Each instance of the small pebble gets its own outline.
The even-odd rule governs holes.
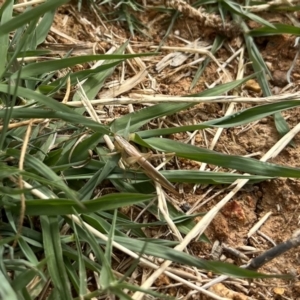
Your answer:
[[[287,79],[287,75],[285,71],[284,71],[277,70],[273,72],[273,76],[272,83],[277,86],[282,87],[283,87],[288,84]]]
[[[256,83],[258,82],[252,79],[251,79],[247,81],[244,87],[245,89],[250,90],[257,93],[261,92],[261,89],[258,83]]]

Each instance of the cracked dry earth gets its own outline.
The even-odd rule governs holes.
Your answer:
[[[299,227],[300,219],[300,180],[280,178],[245,187],[223,208],[205,232],[210,240],[224,245],[223,249],[216,247],[212,252],[213,244],[196,241],[189,245],[189,252],[198,257],[220,260],[242,265],[245,261],[245,256],[250,259],[279,243],[289,239]],[[102,22],[85,5],[78,14],[76,4],[73,5],[65,5],[58,10],[51,32],[44,47],[54,49],[59,53],[64,53],[75,46],[75,54],[104,53],[115,44],[120,45],[130,35],[125,24]],[[211,289],[220,296],[232,299],[300,299],[300,262],[299,247],[278,257],[261,268],[261,272],[280,274],[293,274],[296,279],[290,281],[278,279],[258,280],[251,282],[244,280],[229,280]],[[142,59],[155,83],[155,88],[148,78],[125,94],[144,91],[161,94],[181,96],[202,91],[220,79],[221,74],[216,63],[210,62],[203,75],[191,91],[190,87],[198,65],[185,67],[174,73],[175,67],[167,66],[160,74],[156,70],[156,64],[172,50],[162,50],[159,55],[150,59]],[[224,129],[214,150],[224,153],[239,155],[249,155],[259,159],[278,141],[279,137],[272,117],[267,117],[249,126]],[[256,40],[263,57],[271,71],[273,78],[269,83],[273,94],[280,94],[287,85],[286,74],[296,54],[294,37],[281,35],[261,38]],[[158,46],[166,31],[167,25],[157,11],[151,10],[140,16],[144,24],[149,24],[147,31],[148,36],[138,34],[131,38],[130,44],[134,52],[138,53],[152,51],[151,46]],[[187,41],[192,42],[199,38],[206,45],[211,45],[215,36],[214,31],[199,28],[196,21],[182,17],[177,20],[171,36],[165,40],[165,45],[180,47],[185,46]],[[195,105],[190,109],[168,118],[166,122],[189,125],[224,116],[228,105],[213,103]],[[207,211],[226,195],[225,187],[201,186],[193,194],[193,186],[184,184],[185,202],[188,208],[211,197],[198,211]],[[271,162],[294,167],[300,167],[300,137],[296,135],[293,146],[288,146]],[[190,133],[175,135],[169,138],[184,141],[190,138],[195,145],[207,148],[212,141],[216,130],[209,130],[198,132],[191,138]],[[162,277],[156,283],[158,290],[183,299],[189,291],[187,287],[167,287],[173,283],[170,279]],[[228,41],[216,54],[217,59],[221,64],[243,45],[242,39],[235,38]],[[260,88],[255,80],[251,80],[238,91],[239,95],[251,97],[263,96]],[[296,126],[300,120],[299,108],[282,113],[291,127]],[[298,59],[291,74],[293,84],[288,91],[299,90],[300,74],[300,65]],[[268,213],[272,213],[255,234],[248,238],[248,232],[257,221]],[[238,60],[234,59],[224,68],[235,80],[238,68]],[[128,107],[110,108],[108,119],[128,112]],[[272,22],[290,22],[284,15],[275,16],[266,13],[262,16]],[[180,167],[187,169],[198,169],[199,165],[189,161],[179,160]],[[236,104],[233,110],[237,111],[250,106],[245,104]],[[126,78],[135,75],[133,68],[127,68]],[[252,70],[249,65],[245,65],[245,76],[251,74]],[[195,294],[189,299],[208,299],[201,295]],[[111,80],[120,80],[117,69]],[[244,256],[239,256],[229,249],[239,250]],[[257,26],[252,20],[248,25],[252,29]],[[202,280],[207,281],[212,274],[207,273]],[[106,90],[113,90],[113,85],[106,84]],[[208,165],[205,170],[213,170],[216,166]],[[142,105],[133,105],[133,109],[140,109]],[[187,61],[194,60],[198,57],[190,56]],[[224,75],[219,82],[226,82]]]

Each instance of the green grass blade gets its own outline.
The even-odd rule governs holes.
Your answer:
[[[82,252],[81,245],[78,233],[75,224],[73,224],[74,236],[76,244],[77,254],[78,256],[76,262],[77,260],[78,266],[78,278],[77,285],[79,282],[79,297],[81,298],[85,295],[86,295],[88,291],[87,282],[87,277],[85,265]]]
[[[209,63],[211,61],[211,57],[207,57],[200,66],[194,76],[190,89],[193,89],[196,85],[201,76]],[[214,42],[210,51],[213,56],[222,46],[225,40],[225,38],[218,36],[217,36],[214,41]]]
[[[46,281],[46,277],[42,271],[40,270],[43,268],[47,261],[46,259],[42,259],[36,266],[36,267],[33,266],[32,268],[25,271],[17,275],[11,285],[15,291],[19,291],[26,287],[36,276],[40,277],[45,283]]]
[[[102,60],[120,60],[119,63],[125,59],[133,58],[139,56],[150,56],[152,53],[144,53],[142,54],[109,54],[89,55],[79,56],[61,59],[29,64],[23,67],[21,74],[21,78],[28,78],[36,76],[41,74],[45,74],[65,68],[71,67],[78,64],[81,64],[93,61]],[[14,80],[17,76],[17,73],[15,73],[10,77]]]
[[[55,9],[63,4],[67,3],[70,0],[50,0],[52,1],[47,1],[44,3],[19,15],[8,21],[0,26],[0,36],[8,33],[14,30],[19,28],[28,23],[34,18],[37,18],[51,10]]]
[[[146,140],[147,144],[151,146],[151,147],[160,151],[171,152],[175,152],[177,156],[186,158],[201,162],[207,163],[228,168],[234,169],[245,172],[264,176],[279,177],[289,177],[300,178],[300,169],[296,168],[280,166],[278,165],[259,161],[254,159],[231,155],[224,154],[194,146],[182,143],[167,139],[151,138]]]
[[[25,158],[25,163],[29,168],[33,169],[36,173],[41,175],[48,179],[48,180],[56,182],[56,186],[59,186],[61,190],[65,193],[65,195],[71,199],[79,205],[81,205],[81,202],[79,202],[77,193],[69,188],[65,183],[61,177],[57,175],[48,167],[39,160],[32,156],[28,154],[27,154]],[[20,151],[15,149],[11,149],[7,151],[7,155],[10,155],[18,159],[20,156]]]
[[[8,33],[0,36],[0,58],[1,56],[0,65],[0,77],[1,79],[6,68],[7,58],[7,53],[9,45],[9,35]],[[13,11],[13,1],[6,1],[4,5],[3,10],[1,16],[0,27],[4,23],[11,19]]]
[[[82,89],[83,89],[85,94],[88,99],[94,99],[97,94],[103,86],[106,79],[113,73],[114,69],[115,68],[111,68],[104,71],[100,73],[96,74],[95,74],[86,80],[82,85]],[[122,54],[126,48],[127,45],[129,41],[127,41],[117,49],[113,55],[119,59],[120,57],[124,58],[124,55]],[[73,101],[77,101],[81,99],[81,95],[80,91],[77,91],[73,97]],[[106,59],[106,55],[104,55],[104,61],[102,65],[109,63]],[[134,57],[138,55],[136,55],[131,55],[131,57]]]
[[[91,201],[82,201],[80,206],[74,201],[67,199],[61,199],[37,200],[33,200],[28,199],[26,202],[26,214],[29,215],[62,215],[71,214],[74,208],[79,213],[87,213],[94,212],[100,210],[109,210],[132,205],[145,201],[149,201],[153,199],[153,195],[137,194],[121,193],[116,194],[112,194],[106,195],[100,198],[94,199]],[[18,212],[20,209],[20,204],[18,201],[15,206],[11,207],[10,210]]]
[[[195,105],[195,104],[186,103],[176,104],[170,104],[162,103],[149,107],[145,108],[133,113],[128,114],[119,118],[112,122],[110,127],[113,132],[117,133],[122,134],[128,123],[130,120],[130,131],[134,132],[147,123],[152,119],[164,116],[173,114],[182,110],[187,109]],[[236,80],[236,81],[220,85],[216,87],[197,94],[187,95],[187,97],[199,97],[199,101],[201,101],[201,97],[212,96],[216,96],[227,92],[237,87],[253,77],[252,75],[241,80]]]
[[[273,28],[269,27],[263,27],[251,30],[247,34],[253,37],[269,36],[276,35],[285,34],[289,34],[293,35],[300,36],[300,29],[299,27],[285,24],[274,24],[274,26]]]
[[[71,293],[69,282],[64,264],[61,244],[60,237],[58,218],[54,216],[41,216],[40,218],[43,234],[43,244],[47,261],[48,270],[50,275],[52,284],[59,294],[61,299],[68,300],[73,300]]]
[[[287,101],[281,102],[262,105],[247,109],[228,116],[222,117],[221,118],[201,123],[203,125],[210,125],[225,128],[236,126],[249,123],[263,118],[285,110],[294,108],[299,107],[300,103],[297,99],[292,101]]]
[[[118,164],[119,158],[118,156],[113,156],[108,160],[103,168],[104,169],[99,169],[81,189],[80,188],[79,194],[81,195],[81,199],[83,200],[87,200],[91,198],[93,192],[98,185],[104,180],[108,178],[111,173],[115,168]]]
[[[246,43],[247,50],[252,63],[252,66],[257,75],[257,79],[263,92],[264,96],[271,96],[272,94],[268,84],[267,75],[271,76],[271,75],[260,52],[257,47],[252,37],[247,34],[244,34],[244,38]],[[275,118],[275,124],[278,132],[282,136],[288,132],[289,128],[287,123],[284,119],[280,113],[276,113]],[[243,22],[240,23],[245,32],[249,32],[247,25]]]
[[[7,278],[4,274],[2,270],[0,270],[0,298],[3,299],[15,300],[19,300],[17,295],[13,289],[12,289],[10,281]]]
[[[249,272],[249,270],[242,269],[234,265],[228,263],[220,262],[214,262],[198,258],[188,254],[174,250],[174,249],[160,245],[156,243],[147,242],[146,247],[144,246],[144,242],[126,237],[115,236],[115,241],[119,243],[129,249],[135,252],[141,253],[142,250],[146,254],[151,255],[185,265],[196,267],[207,270],[217,273],[225,274],[236,277],[261,278],[275,277],[272,275],[268,275],[255,272]]]
[[[222,1],[222,5],[223,5],[232,13],[236,15],[242,16],[244,18],[248,18],[256,22],[264,25],[268,27],[269,28],[273,28],[274,30],[275,26],[271,23],[269,22],[265,19],[256,14],[254,14],[244,9],[237,3],[233,1]]]
[[[38,24],[38,25],[36,29],[36,47],[44,42],[53,23],[54,18],[56,10],[55,9],[47,11]]]

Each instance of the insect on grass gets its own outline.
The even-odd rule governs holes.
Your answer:
[[[175,188],[161,173],[157,171],[147,159],[132,145],[128,141],[122,137],[116,134],[114,137],[115,138],[114,145],[116,150],[120,152],[124,161],[129,164],[136,163],[141,167],[146,175],[154,181],[158,183],[165,188],[180,197],[180,194]]]

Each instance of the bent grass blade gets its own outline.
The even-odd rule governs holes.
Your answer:
[[[147,159],[132,145],[125,139],[119,135],[115,135],[115,139],[114,143],[116,150],[120,152],[122,156],[122,159],[126,162],[131,162],[133,157],[136,164],[137,163],[143,170],[146,175],[153,180],[157,182],[167,189],[173,193],[178,196],[182,196],[181,195],[175,188],[161,173],[157,171]]]

